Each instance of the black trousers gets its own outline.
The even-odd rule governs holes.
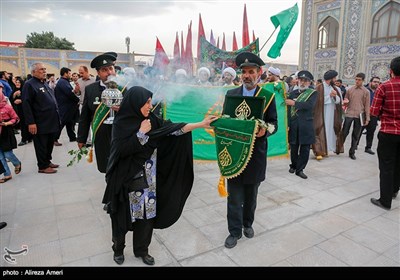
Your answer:
[[[148,248],[151,242],[153,231],[154,219],[146,219],[142,220],[138,219],[133,223],[133,252],[136,257],[140,257],[148,255]],[[112,225],[112,238],[113,244],[112,248],[116,256],[122,255],[125,247],[125,237],[127,232],[120,232],[117,226],[116,219],[110,214]]]
[[[371,116],[370,119],[370,121],[366,127],[366,145],[365,149],[371,149],[373,141],[374,135],[377,125],[377,120],[378,120],[376,116]]]
[[[46,169],[50,165],[52,157],[52,152],[53,150],[56,133],[52,133],[48,134],[39,134],[33,135],[33,140],[35,152],[36,153],[37,163],[39,170]]]
[[[385,206],[391,208],[392,198],[393,194],[399,191],[400,183],[400,135],[390,134],[379,132],[378,137],[379,141],[377,150],[379,162],[380,178],[380,202]]]
[[[304,170],[307,164],[309,159],[310,149],[310,144],[304,145],[299,145],[299,143],[294,144],[296,145],[290,144],[290,150],[291,162],[290,167],[296,169],[296,173],[297,173]]]
[[[227,201],[227,211],[228,229],[231,235],[237,237],[242,236],[242,227],[251,227],[254,221],[254,219],[257,202],[258,186],[259,188],[260,183],[252,184],[232,184],[228,179],[228,193],[229,193]]]
[[[353,130],[352,135],[351,146],[349,152],[349,154],[354,154],[358,144],[358,142],[360,135],[362,126],[359,118],[356,118],[346,117],[343,126],[343,131],[344,143],[348,135],[352,124],[354,122]]]
[[[75,120],[70,120],[66,122],[62,122],[61,125],[60,130],[57,135],[55,140],[58,140],[60,137],[62,131],[65,125],[67,131],[67,135],[68,135],[70,141],[74,141],[76,140],[75,125],[76,124]]]

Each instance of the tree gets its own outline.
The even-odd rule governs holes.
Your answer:
[[[41,34],[34,32],[27,36],[26,42],[24,47],[29,48],[35,48],[52,49],[75,50],[74,46],[73,48],[74,43],[70,42],[65,38],[59,38],[54,35],[53,32],[45,32],[43,30]]]

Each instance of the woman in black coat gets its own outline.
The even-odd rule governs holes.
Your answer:
[[[215,120],[215,116],[209,117],[198,123],[172,123],[159,118],[152,111],[152,92],[142,87],[133,87],[126,92],[113,124],[110,157],[108,163],[106,175],[107,186],[104,194],[103,201],[111,218],[114,261],[121,265],[124,261],[123,250],[125,246],[125,236],[128,230],[133,230],[133,249],[135,257],[141,257],[144,263],[150,265],[154,265],[154,258],[148,254],[148,249],[154,228],[167,228],[177,221],[181,214],[185,203],[193,184],[193,165],[192,140],[190,131],[197,128],[209,128],[210,123]]]

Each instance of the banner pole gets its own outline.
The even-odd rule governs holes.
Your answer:
[[[277,29],[276,27],[275,29],[264,44],[263,45],[257,54],[258,56],[262,50],[265,46],[266,44],[271,38]]]

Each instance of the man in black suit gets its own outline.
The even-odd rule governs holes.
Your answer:
[[[73,89],[70,83],[71,75],[71,69],[64,67],[62,67],[60,71],[60,78],[55,88],[55,96],[58,104],[61,120],[61,127],[56,139],[55,145],[58,146],[62,145],[58,141],[61,134],[63,128],[66,127],[67,132],[70,142],[76,141],[75,126],[75,117],[78,111],[79,107],[79,99],[76,95],[79,91],[79,86]]]
[[[96,69],[98,74],[99,80],[89,85],[85,89],[85,93],[79,123],[77,140],[79,149],[85,146],[90,130],[90,128],[95,112],[101,101],[101,94],[106,87],[105,83],[110,75],[116,75],[114,65],[116,58],[114,55],[106,53],[98,56],[93,59],[91,63],[91,67]],[[105,173],[110,150],[111,132],[112,125],[103,123],[98,127],[95,138],[95,151],[98,170],[102,173]],[[117,111],[119,108],[110,108]]]
[[[260,126],[257,134],[251,159],[245,169],[239,176],[227,180],[228,184],[227,214],[229,235],[225,241],[225,247],[232,248],[236,246],[237,242],[242,236],[242,227],[244,235],[248,238],[252,238],[254,235],[253,225],[257,200],[258,188],[261,182],[265,180],[267,163],[266,160],[268,144],[267,137],[276,132],[277,128],[277,113],[274,95],[271,95],[264,110],[263,120],[274,128],[272,131]],[[261,66],[265,64],[257,55],[249,52],[242,52],[236,58],[236,65],[241,68],[243,86],[228,91],[226,96],[259,96],[263,94],[264,89],[259,87],[257,83],[262,73]]]
[[[318,93],[313,89],[309,88],[313,77],[309,71],[303,70],[298,73],[299,85],[298,89],[291,92],[289,97],[285,100],[286,105],[290,106],[288,110],[289,143],[290,144],[291,162],[289,172],[294,173],[298,176],[304,179],[308,178],[303,172],[308,162],[310,150],[310,145],[315,143],[315,132],[313,122],[313,112],[316,102]]]
[[[24,84],[22,91],[22,99],[23,111],[26,123],[29,131],[33,136],[34,147],[38,163],[38,173],[52,174],[58,171],[54,169],[60,166],[51,162],[54,142],[56,136],[60,129],[60,118],[56,99],[53,91],[46,82],[46,69],[43,63],[38,62],[31,65],[31,72],[33,77]]]

